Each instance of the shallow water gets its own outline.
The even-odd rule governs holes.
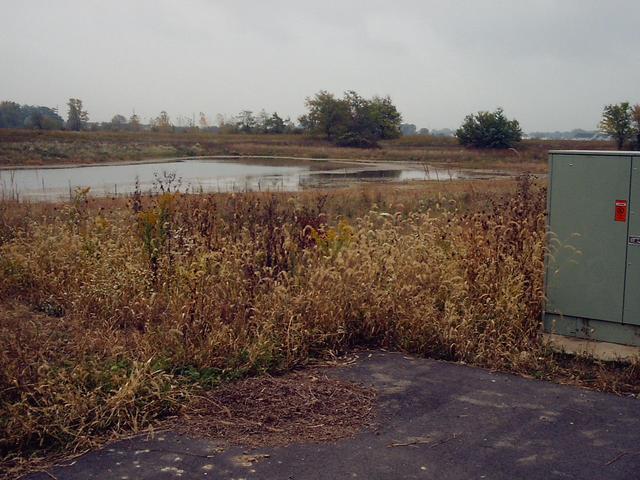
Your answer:
[[[0,170],[0,193],[3,197],[38,200],[52,200],[70,198],[77,187],[89,187],[92,196],[111,196],[132,193],[138,187],[142,192],[159,191],[162,187],[192,192],[273,191],[297,191],[305,189],[337,186],[362,182],[380,182],[418,180],[446,180],[469,177],[458,170],[441,170],[430,167],[420,167],[397,164],[362,164],[351,162],[297,160],[254,158],[201,158],[176,161],[151,163],[112,164]]]

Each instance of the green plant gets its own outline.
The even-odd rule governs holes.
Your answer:
[[[456,132],[456,136],[461,144],[468,147],[504,149],[513,147],[518,142],[522,140],[522,132],[517,120],[508,120],[504,114],[503,109],[499,108],[494,112],[481,111],[476,114],[468,115],[461,126]]]
[[[600,123],[600,129],[603,133],[612,137],[616,142],[618,150],[622,150],[627,140],[632,137],[634,130],[632,125],[633,121],[633,110],[628,102],[623,102],[619,104],[605,105],[603,112],[602,119]]]
[[[633,132],[635,135],[635,148],[640,151],[640,104],[637,104],[632,107]]]
[[[340,146],[349,147],[368,148],[377,147],[379,140],[398,138],[400,134],[400,126],[402,118],[389,97],[374,97],[370,99],[366,99],[360,96],[354,91],[345,92],[344,97],[339,99],[329,92],[321,91],[311,98],[307,98],[306,103],[308,113],[299,119],[302,126],[308,132],[322,134],[329,140]]]

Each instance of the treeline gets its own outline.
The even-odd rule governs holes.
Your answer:
[[[86,130],[89,124],[89,117],[87,111],[83,110],[82,100],[75,98],[70,98],[67,104],[68,109],[66,122],[59,114],[57,108],[54,109],[49,107],[41,106],[22,105],[12,101],[0,101],[0,128],[20,128],[44,130]]]
[[[59,115],[57,110],[47,107],[42,106],[22,105],[15,102],[7,101],[2,101],[0,104],[0,128],[22,128],[46,130],[56,130],[64,128],[64,120]]]
[[[244,110],[234,117],[226,118],[221,115],[217,117],[218,128],[221,133],[240,133],[263,134],[281,134],[302,133],[302,128],[294,124],[290,117],[282,118],[277,112],[267,113],[264,109],[255,115],[251,110]]]
[[[194,117],[179,117],[177,125],[166,111],[162,110],[158,116],[148,119],[148,123],[144,124],[135,112],[128,118],[121,114],[115,114],[109,122],[90,122],[88,112],[84,109],[82,100],[72,97],[67,104],[68,109],[66,121],[60,116],[57,109],[41,106],[22,105],[12,101],[0,101],[0,128],[55,130],[92,131],[137,131],[144,130],[170,132],[197,131],[232,133],[277,134],[302,133],[302,129],[293,123],[289,117],[283,118],[276,112],[267,113],[264,109],[254,115],[252,111],[244,110],[235,116],[229,117],[218,115],[214,124],[200,111],[197,123]]]
[[[428,128],[422,128],[418,129],[418,127],[414,124],[407,123],[404,123],[400,125],[401,134],[404,136],[416,136],[414,135],[422,136],[426,136],[431,134]]]
[[[88,130],[127,131],[147,130],[163,132],[197,131],[246,134],[288,134],[305,133],[323,136],[337,145],[353,147],[376,147],[379,140],[396,138],[400,136],[401,115],[389,97],[374,97],[367,99],[352,91],[347,91],[341,99],[326,91],[321,91],[314,96],[306,98],[307,113],[298,118],[297,124],[288,117],[283,117],[276,112],[268,113],[264,109],[256,114],[247,109],[232,117],[217,116],[216,125],[212,125],[204,113],[200,112],[197,123],[194,115],[190,118],[180,117],[179,125],[175,125],[167,111],[162,111],[145,125],[135,113],[128,119],[120,114],[114,115],[110,122],[89,122],[89,115],[80,99],[70,98],[67,104],[68,109],[66,122],[61,118],[56,111],[47,107],[32,107],[7,101],[0,103],[0,128],[66,129],[75,131]]]
[[[469,114],[455,134],[461,144],[465,146],[477,148],[513,148],[522,138],[522,131],[517,120],[507,118],[502,109],[498,108],[495,112],[482,111],[475,114]],[[585,139],[610,138],[615,142],[618,149],[630,148],[636,150],[640,150],[640,104],[633,105],[629,102],[622,102],[618,104],[606,105],[603,110],[598,132],[590,132],[582,130],[573,130],[572,134],[576,137]]]
[[[45,130],[63,129],[77,131],[83,130],[181,132],[202,132],[236,134],[307,134],[320,136],[337,145],[346,147],[375,148],[380,140],[392,139],[407,135],[455,136],[461,145],[472,148],[513,148],[523,139],[523,133],[518,120],[507,118],[501,108],[469,114],[456,131],[447,129],[430,131],[424,128],[418,130],[414,124],[402,123],[402,116],[389,97],[374,96],[366,99],[354,91],[347,91],[341,98],[323,90],[305,100],[307,112],[294,121],[275,112],[243,110],[239,114],[229,117],[218,115],[214,123],[202,112],[189,118],[178,117],[178,126],[173,122],[168,112],[164,111],[144,124],[134,112],[129,118],[118,113],[108,122],[91,122],[81,100],[76,98],[69,99],[66,121],[61,117],[56,109],[43,106],[21,105],[12,101],[0,101],[0,128],[21,128]],[[640,104],[633,105],[628,102],[605,105],[599,127],[600,134],[615,141],[619,150],[627,147],[640,150]],[[597,132],[574,130],[575,137],[597,139]]]
[[[577,128],[569,131],[535,131],[527,133],[527,137],[532,139],[555,140],[607,140],[609,137],[598,130],[586,130]]]

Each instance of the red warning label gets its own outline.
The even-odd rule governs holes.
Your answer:
[[[615,222],[626,222],[627,216],[627,200],[615,200]]]

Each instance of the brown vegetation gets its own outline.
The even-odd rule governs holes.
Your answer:
[[[185,414],[176,421],[178,431],[214,438],[224,444],[247,446],[279,446],[294,443],[331,441],[351,436],[366,427],[373,425],[375,414],[374,404],[375,390],[353,383],[329,378],[324,372],[317,370],[300,371],[275,377],[266,375],[224,385],[198,398]]]
[[[46,132],[0,129],[0,165],[48,165],[66,163],[88,163],[114,161],[133,161],[154,158],[165,158],[208,155],[260,155],[317,158],[333,158],[387,161],[408,161],[455,165],[476,168],[508,169],[541,173],[546,171],[547,151],[552,148],[575,149],[608,149],[612,146],[607,142],[551,141],[523,141],[516,150],[479,150],[462,148],[454,138],[423,136],[411,136],[381,142],[381,148],[367,150],[336,147],[323,139],[302,135],[262,135],[190,133],[134,132],[74,132],[56,131]]]
[[[8,465],[26,456],[63,448],[69,451],[85,448],[107,435],[138,431],[167,415],[177,412],[196,394],[227,381],[268,372],[281,372],[306,364],[310,359],[343,353],[355,346],[384,347],[526,375],[570,382],[616,392],[640,392],[639,368],[566,359],[551,353],[539,338],[544,251],[544,189],[524,179],[483,182],[450,182],[424,187],[368,187],[327,193],[188,195],[173,193],[125,200],[89,199],[80,191],[75,201],[65,205],[0,203],[0,436],[0,454]]]

